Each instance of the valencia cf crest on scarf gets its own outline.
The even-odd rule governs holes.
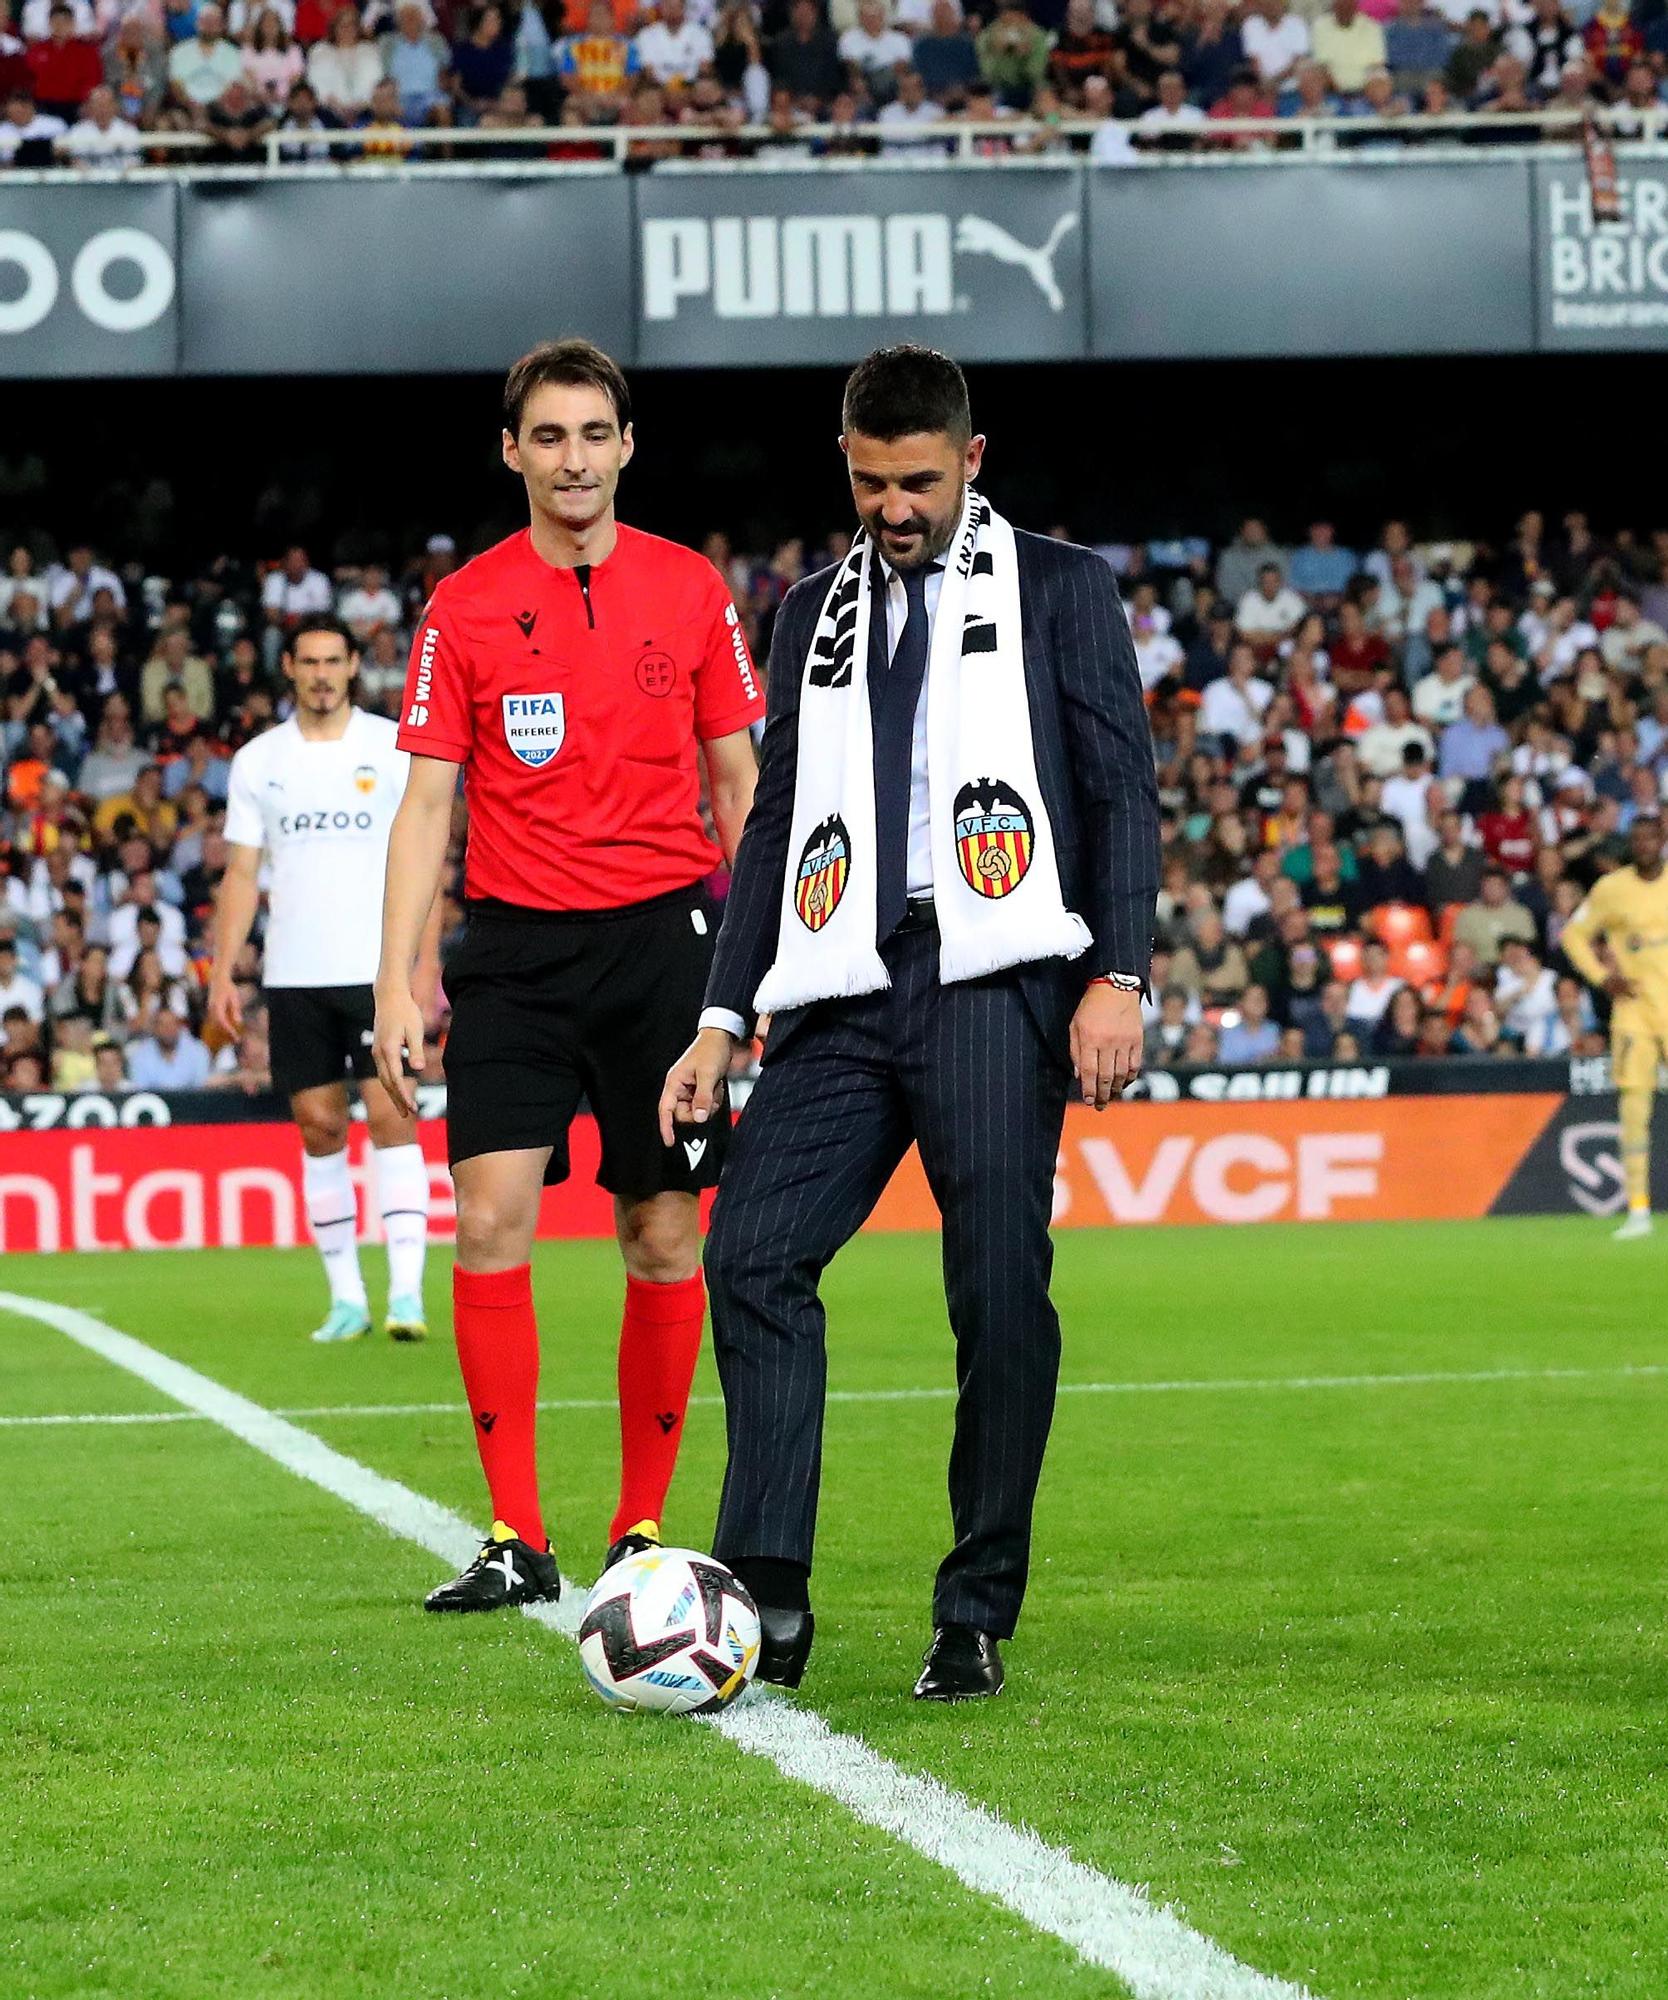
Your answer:
[[[837,813],[822,821],[809,836],[800,860],[795,891],[795,907],[802,922],[813,933],[820,931],[833,915],[843,895],[851,865],[850,835],[842,818]]]
[[[957,858],[964,878],[977,893],[992,900],[1007,896],[1020,884],[1031,866],[1035,830],[1028,806],[1009,784],[984,778],[962,788],[955,801],[955,835]]]

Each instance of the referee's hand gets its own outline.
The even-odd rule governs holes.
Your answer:
[[[409,1118],[417,1116],[415,1078],[421,1074],[425,1058],[425,1030],[422,1012],[409,990],[392,995],[377,991],[373,1037],[373,1053],[379,1082]]]
[[[669,1071],[659,1105],[659,1124],[663,1144],[670,1146],[675,1142],[675,1125],[705,1124],[718,1103],[736,1043],[726,1029],[704,1028]]]

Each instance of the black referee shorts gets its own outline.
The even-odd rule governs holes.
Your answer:
[[[453,1013],[446,1049],[448,1152],[451,1164],[497,1151],[552,1147],[544,1181],[556,1185],[570,1173],[568,1128],[583,1098],[598,1121],[601,1139],[600,1186],[631,1201],[669,1191],[694,1192],[715,1185],[729,1135],[730,1113],[726,1103],[700,1131],[665,1148],[658,1131],[658,1105],[667,1071],[692,1039],[701,1010],[717,924],[716,907],[703,889],[695,887],[616,910],[571,913],[530,910],[485,901],[471,903],[467,930],[444,975]]]
[[[324,1085],[343,1083],[350,1072],[361,1081],[375,1076],[373,1037],[375,1007],[373,986],[270,988],[265,990],[272,1074],[276,1088],[286,1096]]]

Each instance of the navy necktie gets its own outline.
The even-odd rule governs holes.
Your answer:
[[[925,676],[929,649],[929,620],[925,598],[927,570],[900,572],[906,593],[907,617],[888,665],[878,673],[871,653],[870,690],[874,745],[876,832],[877,941],[886,940],[906,915],[908,847],[915,716]],[[874,623],[884,660],[885,596],[878,590],[880,615]]]

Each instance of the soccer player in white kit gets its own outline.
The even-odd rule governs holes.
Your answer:
[[[389,830],[405,787],[410,757],[396,747],[396,724],[357,708],[351,698],[359,651],[347,627],[330,616],[307,616],[293,633],[283,664],[296,698],[292,718],[249,742],[232,760],[225,832],[231,852],[217,904],[209,1014],[225,1034],[236,1037],[243,1023],[233,970],[259,910],[263,856],[270,866],[264,972],[274,1082],[288,1095],[304,1148],[303,1180],[308,1219],[330,1283],[330,1310],[312,1340],[335,1343],[363,1337],[372,1324],[357,1248],[357,1202],[347,1163],[350,1071],[359,1081],[375,1153],[376,1184],[390,1265],[386,1332],[398,1340],[420,1340],[426,1332],[422,1291],[430,1183],[414,1122],[376,1079],[372,1045],[374,997]],[[426,954],[432,966],[437,906],[430,920]]]

